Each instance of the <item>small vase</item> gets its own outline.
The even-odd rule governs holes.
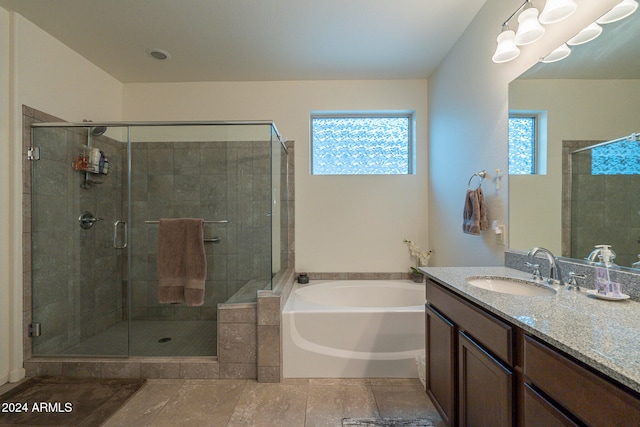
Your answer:
[[[410,275],[412,281],[417,282],[415,283],[420,283],[424,282],[424,276],[422,273],[418,273],[412,272]]]

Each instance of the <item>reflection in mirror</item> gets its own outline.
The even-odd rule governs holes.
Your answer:
[[[640,133],[627,137],[571,151],[569,159],[571,174],[566,176],[570,177],[570,186],[571,196],[569,200],[570,218],[570,257],[575,258],[582,258],[594,249],[594,242],[606,242],[615,248],[616,257],[614,262],[622,266],[630,266],[638,260],[638,239],[640,239],[640,222],[638,216],[640,197],[634,197],[632,189],[640,189]]]
[[[612,173],[605,177],[583,176],[575,180],[592,181],[589,185],[577,186],[572,177],[569,157],[577,164],[588,164],[593,161],[593,149],[571,155],[576,150],[640,132],[640,25],[640,13],[635,13],[624,20],[604,26],[601,36],[586,44],[572,47],[572,53],[563,61],[549,64],[539,63],[511,83],[509,89],[509,112],[537,114],[540,119],[537,147],[538,164],[545,164],[547,169],[537,170],[533,174],[509,175],[509,246],[513,249],[528,250],[535,246],[546,247],[556,254],[577,259],[585,259],[596,244],[611,244],[614,251],[619,254],[616,263],[629,267],[635,262],[640,251],[640,184],[637,171],[632,174]],[[623,210],[620,205],[622,198],[631,204],[626,218],[623,222],[620,217]],[[574,216],[582,217],[577,212],[585,215],[580,224],[573,224]],[[598,231],[590,229],[594,221],[602,225]],[[619,197],[619,201],[601,197],[614,194]],[[611,162],[606,153],[604,162]],[[581,162],[580,157],[590,158]],[[633,149],[638,150],[637,142]]]

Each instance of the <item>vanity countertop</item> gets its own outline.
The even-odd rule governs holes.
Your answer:
[[[546,296],[520,296],[495,292],[475,287],[467,283],[466,278],[472,276],[492,276],[509,277],[530,280],[532,274],[505,267],[420,267],[425,274],[454,292],[481,306],[496,315],[521,328],[526,332],[562,350],[588,365],[640,393],[640,303],[632,299],[620,301],[601,300],[588,296],[585,289],[593,289],[593,285],[586,284],[581,291],[569,290],[563,287],[553,286],[557,291],[556,295]]]

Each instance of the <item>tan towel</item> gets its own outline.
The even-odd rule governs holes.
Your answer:
[[[487,216],[487,211],[484,197],[482,189],[479,187],[475,191],[476,193],[476,197],[478,201],[479,211],[479,223],[480,231],[487,230],[489,226]]]
[[[481,231],[486,230],[488,226],[486,207],[482,190],[478,187],[476,190],[468,189],[466,193],[463,215],[463,223],[462,227],[464,233],[474,235],[479,235]]]
[[[480,234],[480,230],[478,218],[477,214],[479,213],[479,206],[477,203],[477,199],[475,190],[468,189],[465,196],[465,201],[463,215],[463,222],[462,226],[463,232],[467,234],[478,235]]]
[[[185,303],[190,306],[197,306],[202,305],[204,301],[205,283],[207,267],[203,239],[204,220],[193,218],[169,219],[161,219],[159,223],[158,240],[158,276],[159,282],[158,297],[160,303]]]

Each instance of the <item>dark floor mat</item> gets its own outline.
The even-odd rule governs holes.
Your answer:
[[[0,396],[0,426],[59,426],[80,427],[99,426],[114,413],[145,384],[146,379],[117,379],[45,377],[31,378]]]

